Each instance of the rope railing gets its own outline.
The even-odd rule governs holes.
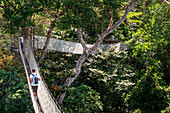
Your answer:
[[[38,92],[38,98],[41,108],[44,113],[61,113],[62,111],[57,103],[54,99],[54,98],[51,94],[42,76],[40,75],[39,68],[36,62],[34,55],[30,46],[29,40],[25,40],[24,45],[25,45],[24,48],[25,46],[24,50],[25,54],[26,57],[31,70],[34,69],[35,69],[37,74],[40,76],[41,80],[39,82],[38,89],[37,94]]]
[[[35,98],[33,92],[30,82],[28,75],[29,77],[28,72],[26,65],[24,56],[21,50],[20,42],[19,44],[19,50],[21,57],[24,67],[26,74],[26,76],[28,84],[30,94],[33,106],[35,113],[40,113],[40,111]]]

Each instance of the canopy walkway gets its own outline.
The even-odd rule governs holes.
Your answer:
[[[83,50],[83,48],[81,44],[79,43],[67,41],[57,39],[53,38],[50,38],[49,45],[48,43],[47,50],[51,50],[60,52],[65,53],[78,54],[82,54]],[[42,36],[35,36],[35,40],[30,41],[31,45],[31,48],[36,49],[43,49],[43,48],[45,44],[45,42],[47,38]],[[114,44],[102,44],[100,47],[104,50],[106,50],[111,47],[115,46],[115,50],[113,51],[118,52],[124,50],[126,50],[127,49],[125,45],[121,43],[116,43]],[[18,40],[14,39],[13,40],[14,44],[6,45],[0,45],[0,47],[6,47],[15,48],[15,49],[17,48],[15,42]],[[87,47],[91,48],[94,45],[90,44],[87,44]],[[98,50],[97,50],[93,53],[96,54],[98,53]]]
[[[8,46],[5,45],[1,46],[0,47],[11,47],[9,48],[13,50],[13,52],[20,53],[21,59],[23,63],[26,74],[28,84],[31,98],[33,106],[35,113],[61,113],[63,112],[59,105],[57,103],[53,96],[51,94],[44,80],[39,71],[39,68],[36,62],[34,55],[32,51],[32,44],[34,43],[29,43],[33,41],[27,40],[25,40],[24,43],[24,55],[21,51],[21,48],[19,43],[17,47],[15,43]],[[47,50],[52,50],[65,53],[80,54],[82,54],[83,50],[82,45],[79,43],[72,42],[68,41],[59,40],[57,39],[51,38],[48,47],[47,45]],[[33,91],[30,82],[29,77],[27,77],[31,74],[31,70],[34,69],[35,69],[37,74],[39,75],[41,79],[39,83],[38,90],[38,99],[36,100],[33,94]],[[117,43],[117,44],[101,45],[101,48],[106,49],[110,48],[112,46],[116,46],[115,52],[121,51],[126,49],[124,45],[120,43]],[[37,36],[35,36],[37,43],[35,46],[36,49],[42,49],[45,43],[46,39],[45,37]],[[94,45],[88,44],[87,43],[87,47],[91,47]],[[15,40],[14,43],[19,42],[18,40],[14,39]],[[93,52],[96,53],[98,53],[98,51]]]
[[[51,95],[49,90],[44,80],[43,81],[43,77],[40,74],[38,66],[35,60],[34,55],[30,46],[30,44],[29,40],[25,40],[24,46],[25,45],[26,45],[24,49],[25,56],[21,51],[20,44],[19,45],[19,49],[23,64],[24,64],[24,68],[26,73],[27,79],[28,84],[30,92],[33,105],[34,109],[36,113],[42,113],[40,112],[47,113],[61,113],[62,111],[60,107],[56,102],[54,99],[55,98]],[[35,97],[34,97],[32,89],[29,78],[28,77],[29,73],[30,74],[28,70],[28,66],[26,65],[26,61],[27,62],[30,68],[30,70],[35,69],[37,74],[40,76],[41,80],[39,81],[38,90],[38,101],[36,101]]]
[[[51,94],[44,80],[39,71],[39,68],[35,60],[35,58],[30,45],[30,41],[29,40],[25,40],[24,43],[24,55],[21,51],[21,49],[19,41],[16,39],[12,39],[16,41],[15,42],[11,43],[5,43],[6,41],[10,39],[1,39],[1,43],[0,47],[8,47],[14,52],[18,54],[20,53],[20,55],[25,71],[28,84],[30,95],[33,106],[35,113],[63,113],[62,109],[60,107],[54,98]],[[31,70],[34,69],[35,69],[37,74],[40,76],[41,80],[39,81],[38,90],[38,99],[35,99],[32,88],[30,82],[29,77],[27,77],[31,74]],[[17,42],[19,44],[16,44]],[[16,43],[14,44],[12,43]]]
[[[48,43],[47,50],[52,50],[64,53],[80,54],[82,54],[83,50],[83,48],[81,44],[79,43],[67,41],[57,39],[53,38],[50,38],[49,45]],[[117,44],[104,44],[100,46],[101,48],[105,50],[111,47],[116,46],[115,51],[116,52],[121,51],[127,49],[124,44],[120,43],[115,43]],[[39,36],[35,36],[37,43],[35,46],[35,48],[39,49],[43,49],[44,45],[45,45],[46,37]],[[87,47],[91,48],[94,45],[90,44],[87,44]],[[98,50],[97,50],[93,53],[97,54],[98,52]]]

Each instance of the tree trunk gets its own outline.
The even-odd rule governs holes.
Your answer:
[[[85,42],[82,39],[81,33],[80,32],[82,31],[77,31],[79,32],[78,35],[79,38],[83,47],[83,52],[76,64],[76,67],[74,68],[75,76],[71,78],[72,77],[68,77],[65,82],[64,85],[65,87],[69,87],[73,81],[77,78],[81,71],[81,68],[83,63],[88,57],[91,53],[92,53],[98,48],[105,37],[114,30],[126,19],[127,15],[132,9],[135,3],[135,0],[131,0],[131,2],[130,0],[127,8],[124,14],[120,20],[118,22],[111,26],[108,26],[108,27],[100,36],[92,48],[88,48],[85,46]],[[62,102],[65,96],[66,92],[62,94],[61,94],[58,101],[59,104],[62,104]],[[81,30],[80,28],[77,30]]]
[[[57,20],[55,19],[51,24],[47,33],[47,38],[45,44],[43,48],[43,50],[40,56],[39,63],[41,63],[41,62],[44,58],[45,52],[49,43],[51,36],[52,31],[54,28],[54,22]]]

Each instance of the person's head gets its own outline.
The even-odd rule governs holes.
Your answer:
[[[32,69],[33,74],[35,71],[35,69]]]
[[[20,35],[23,37],[23,34]]]

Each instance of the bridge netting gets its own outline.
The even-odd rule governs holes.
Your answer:
[[[40,112],[47,113],[60,113],[62,112],[60,107],[54,99],[54,98],[51,94],[44,80],[43,81],[43,77],[40,75],[39,68],[36,62],[34,55],[30,46],[30,42],[29,40],[25,40],[24,43],[24,55],[21,51],[20,43],[19,45],[19,49],[22,60],[24,67],[26,73],[27,79],[28,84],[31,97],[31,98],[33,105],[35,113],[42,113]],[[30,73],[28,72],[33,69],[34,69],[35,69],[37,74],[40,76],[41,80],[39,81],[38,90],[38,101],[39,101],[38,103],[34,96],[33,93],[29,78],[28,77]],[[26,66],[26,62],[28,63],[28,65],[27,65]],[[29,64],[29,67],[28,69],[28,66]],[[31,70],[27,70],[29,69],[30,69]]]

